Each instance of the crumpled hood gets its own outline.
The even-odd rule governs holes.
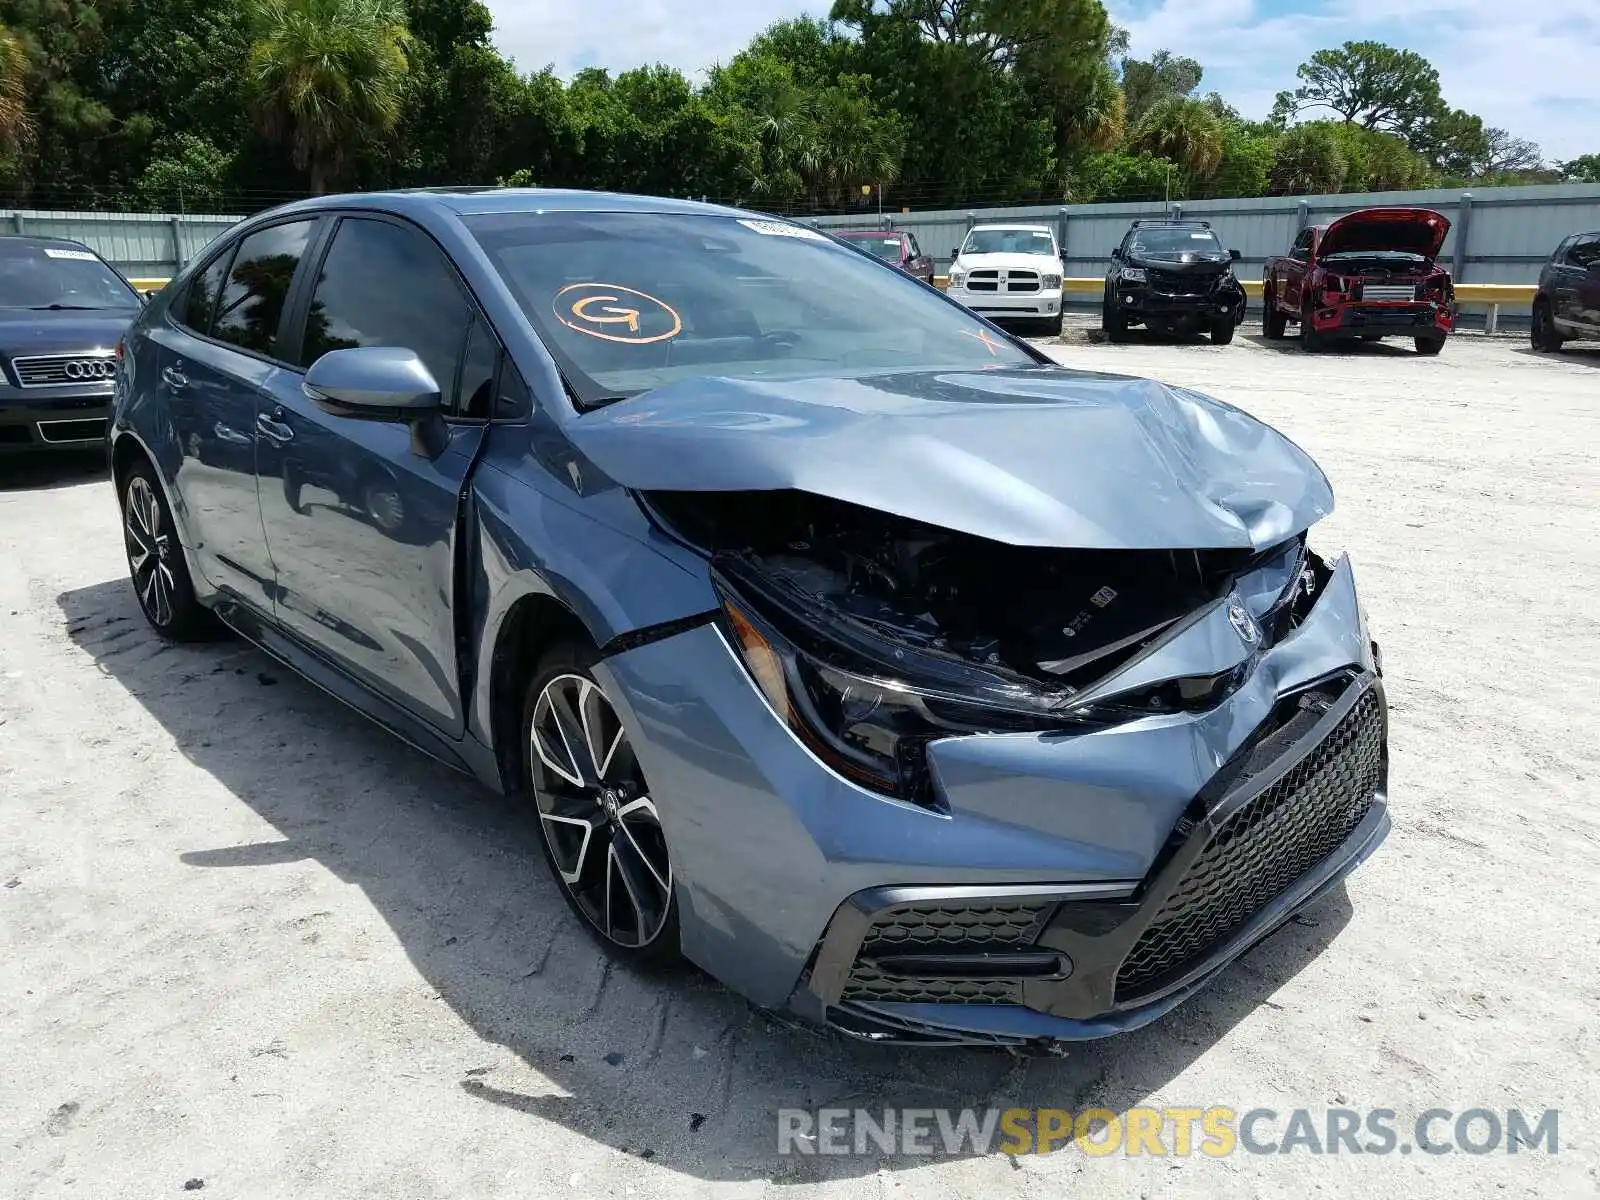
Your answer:
[[[1061,273],[1061,263],[1059,259],[1047,254],[1029,254],[1010,252],[992,253],[966,253],[958,257],[952,265],[963,270],[984,269],[1024,269],[1037,271],[1041,273]]]
[[[1369,251],[1395,251],[1413,253],[1431,260],[1437,257],[1452,223],[1437,211],[1418,208],[1375,208],[1355,212],[1341,217],[1329,224],[1323,233],[1317,251],[1318,258],[1337,253]]]
[[[565,427],[576,448],[615,481],[638,490],[724,491],[798,489],[1014,545],[1115,549],[1264,548],[1305,529],[1332,510],[1332,489],[1314,462],[1288,439],[1246,413],[1203,395],[1145,380],[1039,367],[772,381],[702,378],[675,383],[581,416]]]
[[[1187,252],[1136,252],[1128,256],[1132,265],[1154,267],[1166,271],[1185,274],[1212,275],[1224,273],[1233,263],[1230,255],[1213,251]]]

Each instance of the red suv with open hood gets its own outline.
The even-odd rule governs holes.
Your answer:
[[[1288,255],[1268,260],[1263,277],[1264,331],[1268,338],[1283,338],[1288,322],[1297,322],[1303,347],[1311,351],[1339,338],[1377,339],[1396,335],[1411,335],[1419,354],[1437,355],[1455,326],[1456,309],[1451,275],[1436,260],[1451,223],[1437,211],[1415,208],[1371,208],[1348,214],[1325,226],[1308,227],[1300,232]]]

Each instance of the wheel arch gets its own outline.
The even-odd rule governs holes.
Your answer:
[[[598,649],[600,642],[574,609],[551,592],[529,589],[507,604],[492,628],[486,627],[483,643],[488,650],[485,669],[477,693],[478,716],[493,753],[503,790],[509,794],[522,789],[521,711],[525,692],[533,678],[537,664],[550,648],[564,641],[576,640]]]

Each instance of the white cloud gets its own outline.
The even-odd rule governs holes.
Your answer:
[[[1276,91],[1294,85],[1294,70],[1314,49],[1366,37],[1419,50],[1440,69],[1446,99],[1541,145],[1553,159],[1600,151],[1600,7],[1595,0],[1541,0],[1524,16],[1505,0],[1157,0],[1108,0],[1113,18],[1130,30],[1137,55],[1165,47],[1197,58],[1208,71],[1203,88],[1218,90],[1246,115],[1264,116]],[[780,18],[826,11],[826,0],[486,0],[496,20],[496,43],[527,72],[552,63],[563,76],[590,64],[618,70],[660,60],[692,74],[735,54],[754,34]]]
[[[805,0],[606,0],[484,0],[495,18],[495,44],[524,71],[535,71],[551,63],[563,77],[585,66],[602,66],[615,71],[661,61],[691,74],[731,57],[757,33],[779,19],[801,15]],[[818,0],[818,7],[824,16],[829,0]]]

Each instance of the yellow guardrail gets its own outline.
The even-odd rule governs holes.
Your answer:
[[[127,281],[136,289],[142,292],[160,290],[169,282],[169,278],[131,278]]]

